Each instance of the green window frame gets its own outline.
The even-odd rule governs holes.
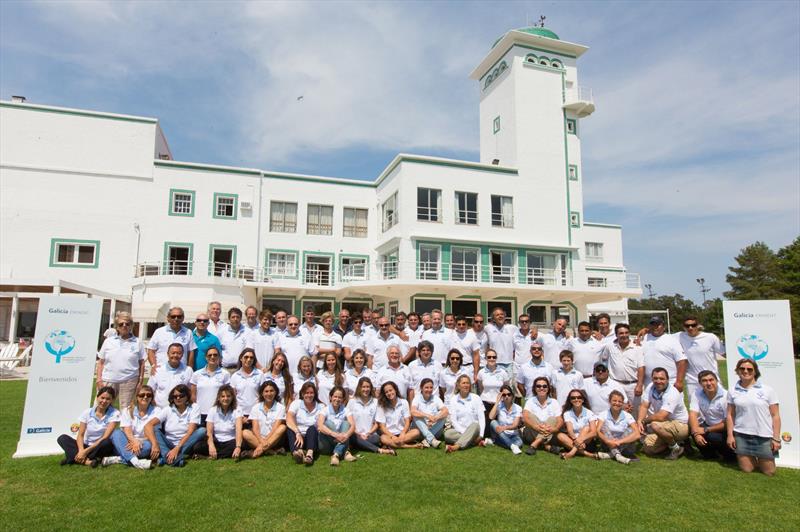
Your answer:
[[[493,119],[493,134],[497,134],[500,131],[501,127],[500,117],[499,115]]]
[[[213,218],[218,219],[236,220],[238,215],[238,194],[230,193],[221,193],[215,192],[213,195]],[[220,200],[224,200],[224,204],[221,204]],[[230,214],[227,213],[228,210],[230,210]],[[222,207],[222,213],[220,208],[220,207]]]
[[[168,216],[191,217],[195,216],[196,192],[194,190],[178,189],[170,189],[169,194]],[[187,213],[184,208],[183,203],[176,203],[179,202],[186,202],[187,195],[189,204]]]
[[[339,281],[351,281],[368,280],[370,277],[369,262],[369,255],[359,254],[339,254]],[[347,268],[344,263],[345,259],[363,260],[363,268],[356,267],[356,265],[349,265]]]
[[[569,180],[574,181],[578,181],[579,179],[578,169],[577,165],[570,164],[569,166],[568,164],[568,176]]]
[[[225,277],[232,278],[236,276],[237,254],[237,246],[235,245],[210,244],[208,254],[208,275],[216,277]],[[214,251],[219,249],[220,250],[231,250],[231,257],[230,270],[226,269],[224,264],[222,263],[217,264],[214,260]]]
[[[300,257],[299,251],[291,249],[266,249],[265,256],[265,268],[266,276],[277,279],[298,279],[299,273],[299,266],[298,262]],[[280,255],[284,256],[284,260],[280,261],[270,262],[270,255],[276,256]],[[292,267],[290,262],[285,258],[290,255],[294,256],[294,266]]]
[[[573,211],[571,212],[570,213],[570,226],[573,228],[581,228],[580,213]]]
[[[164,250],[162,266],[162,275],[192,275],[194,243],[180,242],[164,241]],[[181,268],[181,263],[172,264],[170,263],[169,254],[169,250],[174,247],[177,248],[188,248],[188,256],[185,267]]]
[[[568,134],[578,135],[577,134],[577,123],[576,119],[568,119],[570,118],[566,119],[566,129]]]
[[[95,269],[99,267],[100,240],[88,240],[57,238],[52,238],[50,245],[50,254],[49,267],[55,267],[78,268],[90,268]],[[82,261],[91,248],[91,262]]]

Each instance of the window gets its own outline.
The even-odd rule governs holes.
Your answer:
[[[575,119],[566,119],[566,125],[567,133],[575,135],[577,130],[576,121]]]
[[[284,202],[272,201],[270,211],[270,231],[274,232],[295,233],[297,225],[297,204]]]
[[[458,281],[477,282],[478,278],[478,265],[479,249],[475,248],[451,247],[451,280]]]
[[[553,322],[559,319],[566,319],[568,326],[571,321],[570,310],[568,307],[563,307],[551,306],[550,311],[551,318],[550,322]]]
[[[585,242],[585,260],[588,262],[602,262],[603,258],[603,243],[591,242]]]
[[[267,256],[267,275],[278,277],[287,277],[296,278],[297,274],[297,256],[296,252],[268,251]]]
[[[499,132],[501,128],[500,125],[500,116],[498,116],[494,118],[493,123],[493,134],[495,134]]]
[[[273,298],[271,297],[264,297],[262,300],[262,309],[269,310],[274,314],[281,310],[289,314],[294,314],[294,299],[286,299],[278,297]]]
[[[209,256],[210,260],[209,269],[209,273],[217,277],[233,277],[235,273],[236,251],[236,246],[225,246],[211,244],[209,251]]]
[[[456,223],[461,224],[476,225],[478,222],[478,213],[477,208],[478,194],[476,193],[462,192],[455,192],[456,214]]]
[[[491,195],[492,225],[498,227],[504,227],[509,228],[513,227],[513,197],[499,196]]]
[[[569,180],[577,181],[578,179],[578,169],[576,165],[569,165],[568,168],[568,174]]]
[[[306,308],[311,307],[314,311],[315,315],[318,317],[327,312],[332,312],[332,301],[328,300],[308,300],[304,299],[302,302],[302,308],[304,312]],[[319,321],[319,318],[316,319]]]
[[[164,275],[192,275],[193,248],[193,244],[189,243],[165,242],[164,247]]]
[[[574,228],[579,228],[580,226],[580,214],[577,212],[571,212],[570,215],[570,226]]]
[[[380,256],[381,271],[384,279],[396,279],[398,274],[398,263],[399,249],[396,248],[383,255]]]
[[[438,309],[440,310],[444,308],[444,299],[413,298],[412,305],[414,311],[421,315],[428,312]]]
[[[441,194],[440,190],[424,188],[417,188],[417,220],[439,222],[439,215]]]
[[[188,190],[170,189],[170,202],[168,214],[172,216],[183,216],[190,217],[194,216],[194,207],[195,191]]]
[[[607,279],[603,277],[588,277],[587,279],[589,287],[598,288],[603,288],[607,287]]]
[[[214,193],[214,218],[233,219],[237,219],[238,195],[236,194],[230,194]]]
[[[307,216],[307,234],[312,235],[332,235],[333,206],[309,204]]]
[[[547,307],[543,305],[532,305],[527,308],[527,313],[531,320],[531,324],[547,324]]]
[[[397,205],[397,193],[395,193],[385,201],[382,206],[382,231],[387,231],[392,227],[397,224],[398,220]]]
[[[480,312],[479,307],[480,301],[476,299],[472,299],[468,300],[453,300],[451,304],[451,310],[454,315],[465,317],[470,324],[474,317],[474,315]]]
[[[491,278],[492,282],[501,283],[510,283],[513,281],[514,273],[514,252],[508,251],[490,250],[491,274],[492,274]]]
[[[527,254],[527,283],[541,285],[555,285],[566,286],[566,255],[562,254],[544,254],[529,252]]]
[[[341,271],[340,276],[343,281],[352,280],[366,280],[368,277],[367,273],[368,262],[366,257],[349,257],[345,256],[341,258]]]
[[[97,268],[99,264],[99,241],[63,239],[51,239],[51,246],[50,266],[89,268]]]
[[[345,207],[343,210],[344,214],[343,223],[343,236],[346,237],[367,238],[368,234],[368,209],[353,208]]]
[[[305,283],[309,284],[325,286],[331,285],[331,256],[326,256],[311,255],[306,257],[305,272]]]
[[[431,245],[419,245],[418,279],[429,280],[437,280],[439,276],[439,259],[440,247]]]

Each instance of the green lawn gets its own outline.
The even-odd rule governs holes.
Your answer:
[[[324,460],[309,468],[295,465],[288,457],[272,457],[251,461],[191,462],[184,469],[162,468],[147,472],[119,466],[94,470],[84,467],[59,467],[59,457],[11,460],[19,434],[26,382],[0,382],[0,521],[3,529],[161,529],[171,525],[207,529],[223,527],[234,530],[315,528],[350,529],[402,528],[482,530],[511,529],[672,529],[737,527],[800,530],[797,494],[800,483],[800,471],[781,469],[773,479],[759,474],[746,475],[717,463],[683,458],[674,463],[643,458],[641,463],[629,466],[578,458],[566,463],[552,455],[516,456],[498,448],[474,449],[448,456],[441,451],[404,451],[396,458],[366,454],[361,461],[331,469]]]

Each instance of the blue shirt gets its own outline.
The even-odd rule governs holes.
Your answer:
[[[195,355],[195,365],[194,369],[197,370],[204,368],[206,365],[206,352],[212,346],[217,348],[221,357],[222,351],[222,347],[218,337],[210,332],[206,332],[204,336],[199,336],[195,330],[193,333],[194,341],[197,347]]]

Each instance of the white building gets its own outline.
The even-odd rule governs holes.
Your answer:
[[[526,311],[541,326],[564,314],[574,322],[602,310],[610,312],[616,321],[626,318],[626,298],[640,295],[639,278],[624,267],[620,226],[583,220],[580,122],[595,110],[591,92],[578,84],[577,60],[588,48],[561,40],[546,28],[535,27],[506,32],[470,74],[480,87],[480,163],[400,153],[373,182],[321,177],[175,161],[157,119],[0,101],[0,338],[27,332],[38,294],[51,291],[86,293],[106,299],[106,314],[130,306],[137,323],[163,322],[168,308],[179,303],[190,318],[211,300],[222,300],[224,308],[251,304],[299,313],[306,304],[322,310],[364,306],[423,311],[438,308],[469,316],[502,305],[511,317]]]

